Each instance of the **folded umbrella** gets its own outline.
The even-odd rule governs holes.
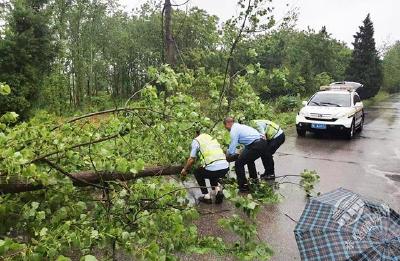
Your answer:
[[[309,200],[297,225],[294,232],[302,261],[303,260],[389,260],[400,261],[400,215],[384,204],[371,202],[365,199],[359,195],[340,187],[339,189]]]

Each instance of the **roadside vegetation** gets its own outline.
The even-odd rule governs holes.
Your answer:
[[[398,40],[396,43],[388,47],[385,51],[383,61],[383,68],[384,76],[382,90],[383,90],[389,93],[393,93],[400,92],[400,77],[399,73],[400,67],[400,43]]]
[[[229,141],[220,121],[224,116],[231,115],[244,122],[259,118],[269,118],[285,127],[291,125],[303,99],[331,81],[358,80],[366,84],[366,98],[377,94],[383,77],[385,90],[396,91],[398,82],[391,72],[400,72],[396,63],[399,59],[396,45],[387,51],[382,64],[375,47],[372,22],[368,16],[356,38],[354,51],[331,36],[324,26],[319,31],[295,29],[297,14],[290,10],[283,19],[275,20],[272,1],[260,0],[239,1],[240,15],[224,22],[198,8],[182,11],[168,1],[150,1],[138,9],[128,13],[120,7],[117,1],[9,0],[0,2],[2,24],[0,31],[0,258],[8,260],[118,260],[121,254],[145,260],[175,260],[179,253],[198,254],[211,253],[217,256],[229,256],[247,260],[268,260],[274,251],[258,237],[254,219],[262,205],[279,203],[279,185],[253,184],[253,194],[246,196],[240,195],[234,182],[226,180],[226,197],[237,210],[236,215],[221,219],[220,226],[237,235],[235,242],[226,242],[217,236],[202,236],[193,222],[201,213],[190,201],[189,190],[177,175],[187,155],[194,128],[205,128],[226,146]],[[313,171],[306,170],[298,176],[300,186],[309,197],[320,177]],[[361,78],[364,69],[357,65],[371,62],[376,66],[369,72],[377,77]]]

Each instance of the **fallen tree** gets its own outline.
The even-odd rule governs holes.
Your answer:
[[[71,174],[72,180],[74,185],[80,187],[90,186],[92,184],[100,184],[105,183],[109,181],[127,181],[147,177],[168,176],[175,175],[181,171],[182,166],[176,165],[174,166],[162,166],[148,167],[141,171],[135,174],[130,172],[125,173],[113,171],[97,171],[99,172],[91,171],[84,171]],[[5,194],[26,192],[38,190],[47,188],[41,184],[25,183],[19,180],[14,180],[6,183],[0,183],[0,194]]]

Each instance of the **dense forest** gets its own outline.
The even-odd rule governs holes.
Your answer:
[[[334,39],[323,26],[318,33],[312,30],[300,31],[295,29],[297,15],[293,10],[279,21],[275,20],[272,9],[252,10],[247,23],[238,36],[237,28],[245,17],[245,13],[240,17],[227,21],[222,21],[202,10],[195,8],[185,11],[177,9],[171,14],[168,39],[166,34],[162,2],[151,2],[130,13],[124,11],[116,1],[3,1],[2,6],[4,23],[1,30],[0,59],[0,80],[13,87],[13,94],[0,100],[1,112],[12,111],[25,115],[33,109],[47,109],[59,115],[91,108],[107,108],[128,98],[150,81],[149,68],[157,68],[166,61],[166,46],[173,54],[169,63],[175,71],[196,77],[207,77],[214,83],[206,87],[209,92],[221,89],[220,81],[226,70],[226,59],[230,59],[228,71],[232,84],[241,76],[250,84],[256,95],[266,101],[285,95],[293,96],[310,94],[322,84],[344,80],[363,80],[348,69],[353,51],[343,43]],[[396,62],[392,52],[387,51],[386,64],[392,68]],[[201,82],[192,86],[193,95],[205,92]],[[386,80],[385,89],[395,90],[400,83]],[[235,93],[231,91],[226,96],[234,100]],[[380,85],[381,78],[378,74],[376,84]],[[238,40],[233,49],[231,54],[232,43]],[[354,59],[357,66],[361,61]],[[356,74],[362,69],[356,68]],[[259,14],[263,19],[256,18]],[[376,51],[374,42],[372,48]]]
[[[149,3],[131,13],[124,12],[116,1],[5,1],[3,5],[3,17],[7,23],[2,27],[0,51],[0,80],[14,87],[13,94],[1,100],[1,112],[12,110],[24,115],[34,108],[46,109],[58,114],[62,114],[80,109],[107,107],[127,98],[148,83],[151,77],[148,72],[149,68],[156,68],[166,62],[166,40],[163,20],[162,7],[160,3]],[[255,18],[245,26],[230,58],[231,62],[228,73],[234,83],[237,76],[244,76],[259,97],[266,100],[285,95],[304,95],[312,92],[322,84],[346,79],[346,69],[351,59],[351,49],[344,44],[332,38],[323,26],[319,32],[295,30],[296,13],[289,13],[280,21],[275,21],[271,10],[262,10],[263,19]],[[177,71],[197,78],[207,74],[216,84],[214,90],[218,91],[221,84],[217,81],[224,75],[231,46],[237,36],[236,28],[245,16],[226,21],[222,21],[202,10],[195,8],[187,11],[176,10],[172,13],[171,26],[173,61],[172,67]],[[204,85],[192,85],[191,91],[204,94]],[[252,16],[261,10],[252,10]],[[212,91],[213,87],[207,86],[208,91]]]
[[[249,197],[240,196],[234,184],[226,184],[226,196],[239,213],[220,219],[219,225],[237,236],[237,242],[226,242],[217,236],[203,236],[192,222],[202,214],[188,199],[187,184],[176,177],[187,155],[193,129],[200,126],[212,132],[225,146],[229,142],[220,122],[228,113],[244,121],[256,118],[270,118],[285,126],[290,125],[302,99],[332,81],[353,80],[365,84],[364,98],[374,97],[379,91],[400,92],[400,43],[396,44],[378,52],[375,44],[373,24],[368,14],[356,34],[353,49],[333,37],[323,25],[319,31],[296,29],[297,13],[292,9],[281,19],[275,19],[273,5],[269,0],[242,0],[238,2],[239,16],[224,21],[198,8],[184,10],[169,1],[151,1],[129,13],[115,0],[1,0],[0,8],[0,257],[11,260],[88,260],[102,259],[119,260],[127,255],[146,260],[173,260],[185,255],[210,253],[250,260],[266,260],[274,253],[267,244],[257,239],[256,226],[253,219],[263,204],[279,203],[280,197],[276,189],[264,184],[254,184],[256,193]],[[310,194],[318,177],[315,172],[306,170],[301,175],[301,186]]]

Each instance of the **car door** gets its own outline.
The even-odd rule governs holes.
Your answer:
[[[363,109],[361,104],[361,100],[358,94],[356,93],[354,93],[353,100],[353,105],[356,110],[355,116],[355,120],[356,126],[359,126],[362,120],[363,114]]]

